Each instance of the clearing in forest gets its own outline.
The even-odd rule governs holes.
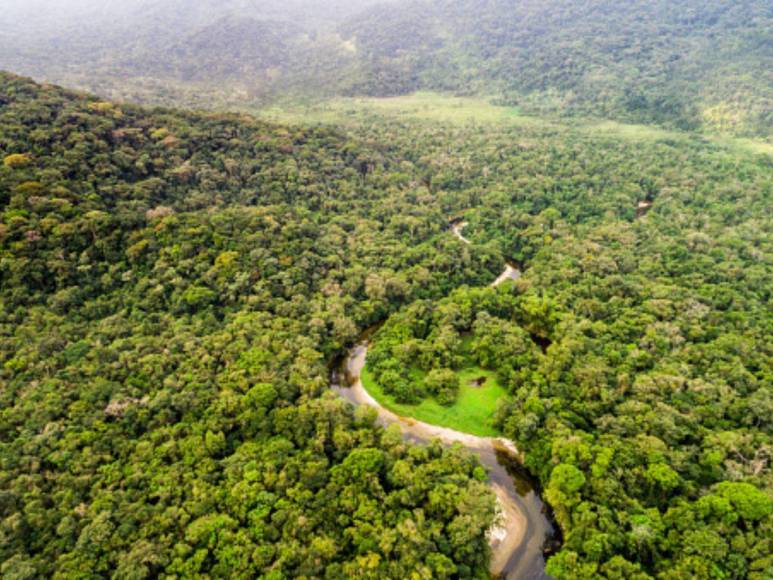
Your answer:
[[[498,400],[508,394],[499,382],[495,372],[483,369],[477,366],[470,366],[457,371],[460,382],[459,394],[454,404],[450,406],[443,406],[433,397],[428,397],[416,404],[405,404],[397,403],[394,397],[384,392],[383,388],[376,382],[366,366],[361,373],[361,380],[366,391],[384,407],[401,416],[413,418],[428,423],[483,437],[492,437],[500,435],[493,422]],[[475,386],[472,382],[486,376],[485,382],[480,386]]]

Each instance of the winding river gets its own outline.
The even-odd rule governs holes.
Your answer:
[[[365,389],[360,379],[360,374],[365,365],[368,340],[364,340],[350,351],[340,373],[335,374],[332,387],[338,394],[357,406],[368,405],[377,409],[379,422],[384,426],[398,422],[406,439],[422,443],[436,438],[448,445],[459,443],[478,455],[489,474],[489,484],[497,496],[501,516],[499,524],[490,530],[489,537],[492,549],[491,572],[494,577],[510,580],[528,580],[548,578],[545,573],[544,547],[554,534],[554,529],[546,515],[544,506],[528,478],[519,467],[518,450],[513,442],[503,438],[480,437],[429,424],[397,415],[380,405]],[[507,265],[504,272],[491,285],[496,286],[509,279],[517,279],[521,272],[512,265]],[[461,233],[467,222],[451,223],[451,232],[466,245],[471,243]]]

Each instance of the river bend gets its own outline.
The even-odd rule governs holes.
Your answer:
[[[367,357],[367,341],[363,341],[349,352],[341,372],[335,375],[332,387],[341,396],[356,406],[367,405],[376,409],[379,422],[384,426],[395,423],[399,424],[406,439],[421,443],[436,439],[447,445],[459,443],[477,455],[489,474],[489,483],[497,498],[501,516],[499,524],[490,530],[489,538],[492,549],[491,572],[493,576],[510,580],[540,580],[546,578],[543,549],[547,540],[553,535],[554,529],[546,515],[544,505],[528,479],[519,473],[518,450],[512,441],[502,438],[479,437],[397,415],[379,404],[365,389],[360,378]],[[504,271],[491,285],[496,286],[508,280],[520,278],[520,270],[508,264]],[[462,243],[471,244],[461,233],[467,222],[459,222],[451,224],[451,231]]]

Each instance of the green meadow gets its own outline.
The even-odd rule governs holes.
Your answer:
[[[701,135],[666,129],[654,126],[605,120],[559,117],[540,117],[522,114],[517,107],[502,106],[494,103],[492,98],[478,97],[459,97],[427,91],[421,91],[408,95],[393,97],[339,97],[321,101],[303,103],[290,101],[264,108],[247,110],[263,119],[279,123],[309,125],[332,125],[354,127],[370,122],[377,118],[415,124],[431,123],[452,126],[476,125],[496,127],[523,126],[550,128],[568,128],[596,136],[637,142],[680,141],[698,140],[711,143],[721,148],[753,154],[773,155],[773,144],[760,139],[730,137],[717,134]]]
[[[386,394],[373,378],[366,366],[361,373],[361,379],[365,388],[381,405],[400,416],[413,418],[428,423],[483,437],[499,436],[499,432],[494,425],[493,420],[498,400],[508,394],[498,381],[495,373],[475,366],[466,367],[458,372],[461,384],[458,397],[454,405],[446,407],[437,402],[434,398],[427,398],[415,405],[397,403],[391,395]],[[472,381],[481,377],[486,377],[486,381],[479,387],[472,385]]]

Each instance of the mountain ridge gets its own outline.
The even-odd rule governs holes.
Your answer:
[[[213,3],[188,14],[186,0],[148,10],[131,11],[114,36],[89,32],[75,38],[72,31],[62,33],[55,49],[31,32],[28,44],[18,36],[6,41],[0,66],[39,77],[111,94],[167,104],[185,103],[189,95],[209,91],[212,100],[226,106],[260,106],[285,99],[317,99],[335,95],[374,96],[404,95],[419,90],[437,90],[456,94],[489,96],[533,114],[592,117],[770,139],[773,122],[773,8],[763,0],[688,0],[678,5],[664,1],[552,0],[548,2],[501,0],[400,0],[388,3],[340,4],[327,9],[314,3],[304,14],[301,1],[284,7],[270,1]],[[270,76],[254,62],[271,62]],[[187,14],[184,25],[173,26],[180,14]],[[15,28],[0,21],[0,32]],[[167,79],[170,86],[167,92],[158,88]]]

